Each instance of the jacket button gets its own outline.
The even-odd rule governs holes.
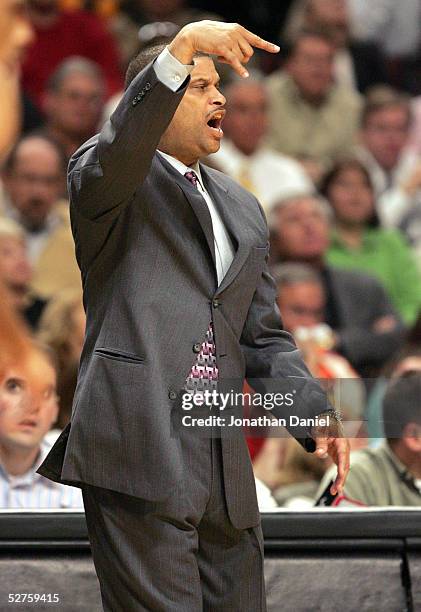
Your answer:
[[[216,298],[212,300],[212,305],[214,308],[218,308],[220,305],[220,303],[218,299]]]
[[[147,91],[151,89],[151,83],[147,82],[144,87],[145,90]]]
[[[171,400],[175,400],[177,397],[177,393],[175,391],[171,390],[168,395],[169,399]]]
[[[195,343],[193,346],[193,352],[198,353],[200,352],[201,348],[201,344],[199,343]]]

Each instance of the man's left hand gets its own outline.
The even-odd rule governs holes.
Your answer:
[[[316,443],[316,448],[315,453],[318,457],[323,458],[327,455],[330,456],[333,461],[337,466],[337,476],[330,489],[331,495],[341,494],[350,468],[350,448],[348,440],[345,436],[341,422],[329,413],[329,425],[323,426],[314,426],[311,430],[311,434]],[[319,419],[325,416],[326,415],[319,415]]]

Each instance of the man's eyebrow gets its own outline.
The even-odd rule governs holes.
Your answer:
[[[212,82],[210,78],[202,77],[194,77],[191,79],[191,83],[195,85],[200,84],[208,85]],[[215,83],[215,84],[217,87],[220,83],[220,79],[219,77]]]

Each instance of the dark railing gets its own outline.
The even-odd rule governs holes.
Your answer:
[[[371,612],[421,612],[421,511],[404,509],[348,510],[323,509],[305,512],[286,511],[264,514],[262,520],[265,543],[265,572],[268,606],[268,612],[364,611]],[[99,589],[90,553],[89,543],[83,512],[0,512],[0,610],[62,610],[66,612],[101,612]],[[37,602],[28,598],[28,594],[38,595]]]

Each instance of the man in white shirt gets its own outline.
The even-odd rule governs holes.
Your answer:
[[[17,365],[9,367],[0,383],[0,508],[21,508],[25,509],[52,508],[77,508],[83,511],[83,500],[79,489],[52,482],[35,471],[48,454],[54,440],[48,433],[56,420],[58,412],[58,405],[56,393],[56,372],[47,354],[35,347],[31,359],[29,371]]]
[[[264,82],[260,79],[253,76],[246,80],[238,78],[232,81],[224,92],[227,102],[227,115],[224,121],[224,129],[227,139],[222,140],[220,149],[209,158],[220,168],[250,191],[258,198],[267,214],[273,205],[280,199],[294,195],[311,192],[314,187],[312,182],[300,164],[292,158],[281,154],[263,143],[267,134],[269,121],[268,112],[268,96]]]
[[[34,269],[31,289],[46,300],[65,288],[80,289],[80,276],[74,253],[74,246],[71,234],[68,203],[62,196],[65,188],[65,173],[66,161],[58,145],[49,136],[38,134],[23,137],[17,144],[6,162],[3,174],[5,198],[4,214],[18,222],[24,228],[29,259]]]
[[[399,227],[405,232],[417,255],[421,266],[421,159],[409,146],[411,134],[412,117],[410,100],[388,87],[379,87],[368,96],[362,117],[362,126],[359,145],[356,150],[357,155],[367,168],[370,174],[377,198],[377,212],[383,227]]]

